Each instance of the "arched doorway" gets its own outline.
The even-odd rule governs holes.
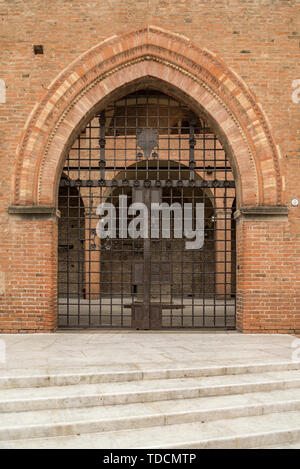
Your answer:
[[[285,320],[286,314],[285,306],[281,303],[282,316],[278,316],[279,299],[275,299],[271,270],[265,278],[261,274],[265,267],[266,245],[269,250],[269,263],[278,244],[276,237],[269,236],[267,245],[256,241],[264,238],[266,229],[274,230],[274,219],[284,228],[288,212],[285,202],[285,175],[282,158],[263,108],[253,93],[235,71],[213,53],[181,35],[150,25],[139,29],[106,39],[85,53],[63,70],[49,86],[27,119],[18,147],[14,175],[12,203],[8,210],[13,232],[24,231],[23,225],[16,222],[15,215],[27,217],[29,211],[37,218],[25,229],[36,236],[40,233],[45,263],[40,265],[39,251],[32,249],[33,235],[28,237],[29,250],[23,249],[26,265],[30,266],[34,281],[27,279],[28,303],[24,310],[32,315],[32,300],[36,313],[31,319],[30,330],[54,331],[57,326],[58,313],[57,292],[57,239],[58,197],[61,174],[71,147],[80,132],[104,109],[119,98],[143,88],[163,90],[169,95],[186,103],[197,116],[203,116],[210,130],[214,130],[222,143],[234,174],[236,187],[237,265],[236,275],[237,305],[236,323],[237,329],[244,332],[279,331],[286,330]],[[227,265],[226,271],[216,269],[216,286],[232,284],[228,257],[222,245],[225,240],[217,239],[217,266]],[[18,331],[27,321],[19,318],[19,295],[6,297],[7,311],[13,311]],[[91,269],[85,271],[91,278],[81,295],[91,298],[92,292],[87,287],[99,284],[99,268],[94,272],[93,263],[100,260],[90,255]],[[224,205],[214,207],[217,226],[216,234],[228,229],[228,223],[222,223]],[[180,130],[182,139],[189,118],[182,116],[181,124],[177,122],[174,127]],[[270,306],[274,321],[270,321],[269,313],[256,315],[263,303]],[[215,291],[219,297],[232,295],[230,291]],[[18,251],[12,251],[18,262],[22,256]],[[83,190],[87,189],[77,182],[84,203]],[[136,163],[136,154],[131,161],[126,161],[126,166]],[[10,325],[12,321],[10,312],[4,317]],[[253,266],[252,255],[261,259]],[[285,285],[281,290],[276,287],[276,295],[282,295]],[[290,314],[289,325],[293,324],[294,316]],[[100,149],[98,145],[95,150],[99,159]],[[210,178],[207,171],[203,184]],[[99,139],[99,135],[95,135],[94,143]],[[20,285],[20,294],[24,295],[23,289]],[[160,153],[158,160],[164,159]],[[41,283],[35,280],[42,277]],[[85,232],[86,243],[89,238]],[[95,184],[88,179],[88,184]]]
[[[59,207],[63,208],[59,225],[64,234],[67,247],[73,245],[72,255],[59,254],[59,280],[66,288],[59,286],[58,315],[60,327],[130,327],[144,329],[173,328],[220,328],[231,329],[235,327],[235,285],[232,265],[235,261],[234,225],[232,217],[232,207],[235,196],[235,183],[231,167],[224,149],[207,121],[189,108],[185,103],[148,86],[113,101],[94,116],[76,139],[64,163],[59,192]],[[126,208],[133,203],[143,203],[148,211],[148,237],[131,238],[127,231],[133,217],[127,213],[126,223],[119,206],[126,200]],[[116,232],[113,238],[99,239],[98,234],[100,203],[112,203],[116,216]],[[170,225],[163,226],[161,218],[158,230],[153,234],[151,230],[152,215],[151,202],[170,207]],[[190,228],[199,232],[199,242],[188,248],[185,226],[186,220],[190,218]],[[174,230],[181,208],[182,224]],[[120,233],[120,225],[126,225],[126,236]],[[198,212],[203,218],[197,225]],[[170,233],[163,231],[169,226]]]

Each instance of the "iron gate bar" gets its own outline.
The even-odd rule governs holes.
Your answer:
[[[224,328],[229,329],[235,328],[235,282],[233,272],[235,261],[235,222],[232,216],[232,208],[235,198],[235,185],[232,171],[224,150],[211,128],[184,105],[162,93],[148,89],[133,93],[115,102],[93,118],[74,143],[64,166],[59,188],[59,208],[62,214],[59,224],[59,244],[73,248],[59,250],[59,270],[58,295],[60,327],[131,327],[131,311],[136,303],[144,319],[144,328],[157,325],[157,321],[161,321],[160,327]],[[149,206],[151,199],[151,190],[159,187],[162,192],[162,201],[171,203],[190,201],[194,206],[198,201],[205,204],[205,243],[202,250],[185,251],[183,242],[174,239],[140,240],[117,239],[108,241],[97,239],[95,227],[99,219],[94,211],[101,202],[112,201],[117,209],[119,195],[127,195],[130,203],[132,192],[137,187],[143,188]],[[152,279],[152,271],[158,261],[160,266],[170,265],[172,276],[168,284]],[[142,260],[144,281],[141,286],[134,286],[130,265]],[[146,153],[137,137],[138,133],[150,141]],[[164,275],[161,266],[158,276]]]

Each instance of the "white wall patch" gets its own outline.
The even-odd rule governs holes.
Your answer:
[[[292,94],[292,99],[293,103],[298,104],[300,103],[300,79],[294,79],[292,83],[292,87],[295,88],[295,89]]]

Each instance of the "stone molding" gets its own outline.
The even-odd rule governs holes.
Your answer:
[[[239,219],[252,220],[257,220],[262,221],[267,219],[270,220],[270,218],[276,220],[280,219],[278,218],[283,218],[287,220],[288,214],[288,208],[285,206],[257,206],[255,207],[242,207],[234,212],[234,217],[237,221]]]
[[[20,216],[24,218],[40,218],[51,217],[55,216],[56,218],[60,218],[61,215],[59,210],[52,206],[42,206],[44,205],[36,206],[18,206],[12,205],[8,207],[8,213],[11,215],[15,215]]]

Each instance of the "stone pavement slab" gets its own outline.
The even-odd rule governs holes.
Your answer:
[[[11,335],[1,334],[0,339],[6,350],[4,363],[0,361],[0,376],[54,373],[91,372],[111,370],[117,371],[128,370],[188,367],[199,367],[253,363],[265,363],[288,362],[292,361],[292,355],[295,350],[295,343],[297,339],[293,336],[280,334],[260,334],[246,335],[235,332],[169,331],[113,331],[103,330],[84,332],[59,332],[51,334],[25,334]]]

